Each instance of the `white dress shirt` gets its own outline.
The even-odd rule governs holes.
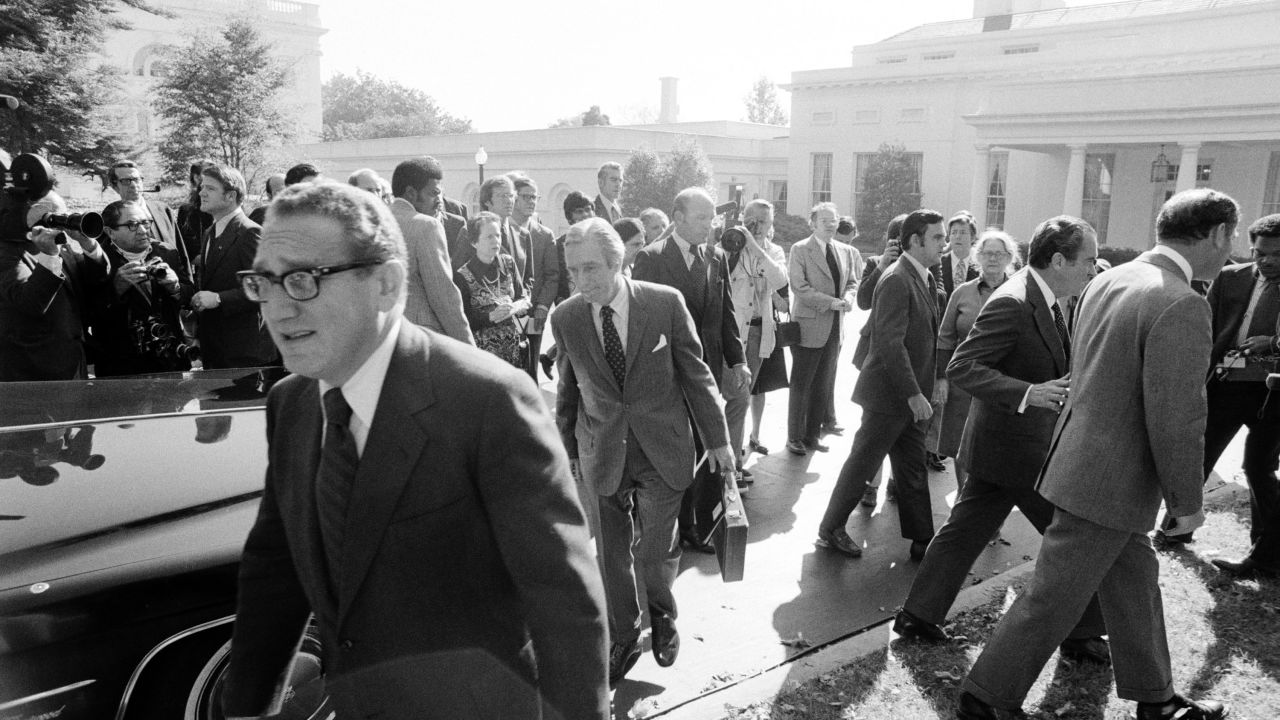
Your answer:
[[[362,456],[368,437],[401,324],[401,318],[397,316],[383,339],[371,354],[341,388],[342,395],[352,410],[352,416],[348,426],[355,442],[358,455]],[[318,383],[322,407],[324,394],[333,387],[323,380]]]

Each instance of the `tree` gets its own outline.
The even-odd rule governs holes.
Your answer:
[[[625,183],[622,190],[621,203],[624,215],[636,217],[644,208],[655,207],[670,213],[676,194],[689,187],[703,187],[715,198],[715,186],[712,166],[697,141],[692,138],[685,138],[677,141],[670,153],[660,155],[652,150],[641,148],[632,152],[624,169]]]
[[[603,113],[599,105],[593,105],[586,111],[573,116],[562,118],[548,126],[552,128],[590,126],[608,126],[612,124],[608,115]]]
[[[117,14],[127,7],[167,16],[143,0],[24,0],[0,2],[0,93],[18,97],[22,103],[16,111],[0,108],[0,146],[14,154],[33,151],[47,156],[55,163],[98,171],[131,150],[109,125],[109,115],[102,110],[117,98],[119,71],[101,64],[97,58],[107,31],[129,27]]]
[[[153,105],[165,124],[159,149],[168,179],[184,180],[191,160],[207,156],[240,170],[251,183],[258,173],[265,148],[285,143],[294,135],[294,118],[281,107],[277,99],[290,82],[290,72],[250,21],[235,18],[217,36],[195,35],[188,46],[173,52],[169,74],[158,83]]]
[[[881,238],[893,217],[920,208],[923,196],[920,190],[920,169],[915,159],[906,153],[904,146],[885,143],[880,146],[877,152],[868,163],[859,196],[856,216],[862,235],[869,238]]]
[[[407,87],[395,81],[385,80],[358,69],[355,76],[338,73],[323,84],[321,90],[323,113],[323,139],[327,141],[467,133],[473,130],[471,120],[453,116],[442,110],[433,98],[420,89]]]
[[[788,118],[786,113],[779,104],[775,84],[766,77],[762,75],[754,84],[751,91],[744,99],[747,111],[747,120],[751,122],[783,126],[788,125]]]

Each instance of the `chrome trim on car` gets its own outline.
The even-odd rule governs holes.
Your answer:
[[[0,704],[0,711],[7,711],[22,705],[41,700],[60,694],[79,689],[97,682],[97,679],[88,679],[58,688],[46,691]]]
[[[123,720],[127,709],[128,703],[142,673],[151,660],[163,650],[181,640],[206,630],[233,622],[235,618],[234,614],[222,618],[206,622],[178,633],[170,637],[158,644],[147,653],[132,673],[124,690],[114,720]]]

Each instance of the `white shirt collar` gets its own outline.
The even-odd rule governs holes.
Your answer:
[[[391,322],[391,327],[377,347],[341,388],[343,396],[352,410],[351,430],[356,441],[358,453],[362,454],[374,416],[401,325],[401,318],[397,315]],[[319,384],[320,398],[333,386],[322,380]]]
[[[907,252],[902,252],[900,255],[900,259],[905,258],[914,268],[920,275],[926,286],[928,286],[930,274],[929,270]]]
[[[1046,282],[1036,270],[1036,269],[1028,265],[1027,268],[1030,275],[1034,278],[1037,285],[1040,289],[1046,301],[1047,305],[1051,306],[1057,302],[1057,299]]]
[[[675,241],[682,254],[684,260],[687,267],[692,265],[692,257],[691,250],[693,245],[680,237],[678,233],[673,231],[671,236]],[[699,252],[704,253],[704,263],[706,260],[705,250]]]
[[[625,351],[627,340],[627,329],[629,318],[629,297],[631,293],[630,282],[624,279],[619,285],[618,290],[608,305],[613,311],[615,328]],[[590,303],[592,310],[594,323],[603,346],[603,328],[601,314],[602,305]]]
[[[829,242],[829,240],[823,240],[815,234],[812,237],[819,249],[824,255]]]
[[[1193,278],[1193,271],[1189,262],[1178,252],[1169,246],[1162,244],[1156,244],[1152,249],[1153,252],[1167,257],[1173,260],[1186,277],[1189,284]]]
[[[244,215],[242,208],[238,207],[233,211],[215,222],[214,238],[221,236],[232,219],[239,215]]]

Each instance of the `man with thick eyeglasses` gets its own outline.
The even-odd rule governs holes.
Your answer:
[[[605,719],[608,714],[603,586],[567,456],[541,395],[523,373],[485,352],[403,321],[406,286],[405,250],[398,224],[377,197],[350,186],[324,182],[288,188],[272,203],[252,270],[240,274],[240,287],[258,305],[292,375],[273,387],[267,406],[269,460],[264,497],[240,565],[239,601],[223,704],[227,717],[252,717],[279,712],[292,695],[279,683],[314,612],[322,642],[327,690],[337,717]]]
[[[151,237],[158,240],[166,246],[178,252],[180,260],[190,270],[190,261],[179,226],[176,212],[162,201],[143,196],[145,178],[135,162],[130,160],[119,160],[108,170],[108,183],[117,193],[121,200],[138,208],[148,222]]]

